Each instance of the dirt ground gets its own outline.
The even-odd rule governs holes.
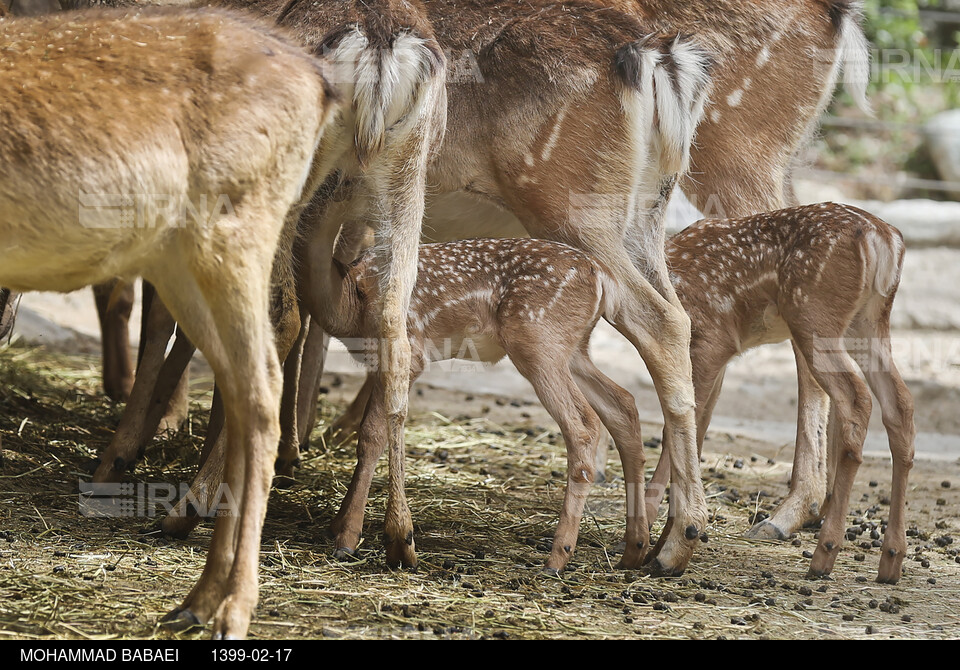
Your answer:
[[[623,525],[624,489],[617,464],[611,463],[608,482],[594,487],[570,569],[559,579],[539,576],[560,507],[565,465],[563,446],[553,423],[540,407],[525,400],[425,387],[416,391],[408,433],[408,495],[414,519],[420,566],[417,572],[387,570],[380,541],[386,466],[378,470],[358,562],[337,563],[325,531],[344,492],[353,463],[352,444],[321,448],[322,425],[292,489],[273,492],[262,544],[261,597],[250,638],[841,638],[960,638],[960,464],[955,460],[918,460],[911,475],[908,506],[909,554],[903,579],[894,587],[874,583],[879,554],[869,535],[887,516],[890,472],[887,460],[869,457],[860,469],[848,525],[858,527],[856,540],[845,543],[831,580],[805,580],[816,530],[803,530],[791,543],[743,539],[752,514],[769,512],[786,492],[792,447],[721,432],[709,434],[702,466],[711,514],[707,535],[682,578],[660,579],[612,568]],[[180,601],[200,573],[211,534],[207,523],[185,542],[140,534],[156,520],[145,515],[89,519],[78,512],[78,483],[87,478],[90,459],[107,444],[121,410],[99,395],[99,363],[94,357],[57,355],[13,347],[0,352],[0,636],[7,638],[166,638],[156,620]],[[187,482],[195,468],[209,403],[209,378],[194,382],[195,407],[186,430],[171,438],[154,442],[130,482]],[[333,378],[322,408],[325,421],[333,417],[360,382],[356,377]],[[654,466],[659,450],[649,448],[647,466]],[[647,424],[645,438],[659,434],[660,426]]]

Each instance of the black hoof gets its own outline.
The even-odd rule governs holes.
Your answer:
[[[894,585],[899,582],[899,578],[883,578],[878,576],[875,583],[889,585]]]
[[[98,457],[90,460],[86,464],[84,469],[86,470],[87,474],[94,474],[101,464],[102,460]]]
[[[160,623],[165,629],[177,632],[184,632],[193,629],[202,628],[203,624],[199,620],[191,611],[178,608],[172,611],[163,617]]]
[[[646,563],[643,570],[652,577],[678,577],[682,575],[684,571],[683,569],[677,569],[664,566],[658,558],[654,558]]]
[[[806,579],[811,580],[818,580],[829,579],[829,572],[818,570],[810,569],[806,575]]]
[[[356,550],[345,547],[340,547],[335,550],[333,554],[333,558],[339,561],[352,562],[356,560]]]

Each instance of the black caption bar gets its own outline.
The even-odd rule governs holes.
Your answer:
[[[0,658],[4,667],[9,667],[9,662],[24,665],[50,663],[140,662],[155,664],[167,663],[200,662],[227,665],[237,663],[284,663],[307,659],[303,646],[307,641],[261,641],[224,642],[184,640],[160,641],[60,641],[15,641],[0,645]]]

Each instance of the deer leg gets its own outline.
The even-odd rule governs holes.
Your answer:
[[[178,431],[188,416],[189,394],[189,380],[188,363],[181,368],[179,363],[168,367],[165,363],[160,375],[176,375],[179,381],[173,390],[154,396],[152,403],[161,402],[163,413],[157,421],[153,417],[153,408],[145,424],[141,428],[142,437],[138,450],[141,454],[147,443],[157,434]],[[137,360],[137,374],[141,374],[141,368],[148,345],[153,348],[157,346],[155,339],[150,338],[150,312],[156,297],[156,291],[150,283],[145,281],[141,283],[142,294],[140,336]],[[176,341],[183,340],[180,347],[192,347],[188,339],[181,331],[176,330],[174,347],[178,346]],[[186,349],[181,349],[179,353],[184,356]],[[166,389],[167,381],[161,382]],[[150,356],[155,356],[156,352],[151,352]]]
[[[702,452],[703,442],[712,417],[713,412],[721,390],[726,366],[709,364],[706,360],[694,354],[692,350],[695,395],[697,399],[697,435],[698,457]],[[651,479],[646,488],[646,512],[648,522],[652,525],[659,513],[659,508],[666,494],[671,476],[671,465],[670,452],[666,446],[666,440],[661,439],[661,455]]]
[[[100,463],[92,480],[97,483],[119,481],[128,468],[133,464],[142,445],[145,446],[154,435],[163,411],[157,417],[157,422],[148,427],[148,420],[156,406],[154,402],[157,381],[165,362],[164,357],[168,341],[174,332],[176,323],[160,300],[153,300],[149,305],[146,336],[142,336],[143,353],[139,371],[119,425],[109,445],[99,458]],[[163,403],[159,408],[165,411],[167,404]]]
[[[189,390],[190,368],[189,359],[184,367],[166,405],[166,409],[158,425],[156,432],[161,435],[166,434],[173,434],[179,431],[188,417],[189,409]],[[178,328],[174,345],[176,347],[176,341],[188,339]],[[196,350],[187,340],[187,344],[191,350]],[[165,374],[162,369],[161,375]]]
[[[188,493],[180,498],[170,511],[160,522],[159,529],[164,536],[182,540],[187,538],[203,519],[217,516],[222,491],[220,487],[224,480],[224,468],[227,449],[227,435],[225,430],[218,430],[207,435],[208,452],[197,474],[192,481]]]
[[[420,235],[423,217],[427,167],[432,146],[442,135],[446,112],[444,72],[442,66],[423,86],[423,105],[415,118],[411,116],[394,129],[396,142],[368,172],[375,210],[381,217],[375,228],[376,265],[380,269],[379,372],[387,417],[387,440],[390,463],[389,488],[385,524],[388,565],[414,567],[416,563],[412,521],[403,486],[404,432],[413,359],[407,331],[407,319],[411,296],[416,279]]]
[[[551,553],[544,570],[546,574],[556,575],[566,566],[576,546],[580,522],[590,487],[594,479],[593,465],[601,427],[600,419],[571,376],[569,358],[553,350],[547,358],[544,351],[523,347],[524,342],[538,343],[535,336],[524,337],[522,333],[503,336],[504,347],[517,368],[532,385],[544,407],[558,424],[566,444],[567,458],[567,483],[559,523],[555,534]]]
[[[589,358],[587,343],[583,342],[582,349],[573,356],[570,368],[578,385],[603,424],[613,437],[622,464],[626,491],[626,527],[624,539],[624,552],[618,567],[635,569],[639,568],[649,547],[649,529],[644,502],[644,453],[639,418],[633,396],[602,373]],[[596,450],[601,451],[601,441]]]
[[[0,339],[4,339],[8,337],[14,325],[16,313],[16,306],[21,295],[18,293],[13,293],[8,289],[0,288]]]
[[[300,450],[305,451],[310,447],[310,436],[316,423],[318,399],[320,394],[321,381],[328,345],[329,337],[315,321],[309,328],[303,348],[297,406]]]
[[[913,463],[915,430],[913,400],[893,361],[890,346],[889,326],[885,316],[881,315],[881,320],[875,330],[866,323],[855,337],[868,338],[870,352],[865,364],[862,358],[858,358],[867,381],[880,403],[884,425],[887,432],[893,463],[890,513],[884,537],[877,581],[881,583],[895,584],[899,580],[906,551],[905,507],[908,475]]]
[[[364,416],[364,412],[374,387],[375,378],[372,374],[367,376],[361,388],[354,399],[342,415],[333,422],[327,432],[325,439],[328,444],[343,442],[358,432]]]
[[[263,249],[244,240],[230,249],[237,268],[246,268],[246,272],[218,272],[215,277],[207,276],[205,266],[194,265],[180,273],[169,272],[173,286],[158,286],[158,290],[193,341],[199,345],[216,373],[225,411],[227,443],[224,458],[224,489],[240,507],[218,516],[204,573],[184,602],[168,619],[175,625],[206,621],[215,615],[213,638],[243,637],[257,601],[257,577],[260,540],[280,432],[278,413],[282,379],[267,308],[270,294],[270,272],[258,276],[248,268],[269,267],[270,258],[262,258]],[[256,213],[257,226],[263,213]]]
[[[298,390],[301,384],[301,374],[303,350],[310,324],[309,315],[302,319],[297,337],[286,357],[283,367],[283,389],[280,408],[281,436],[277,460],[275,464],[275,485],[281,489],[294,485],[294,469],[300,465],[300,455],[299,451],[300,439],[297,420],[298,404]]]
[[[364,512],[377,462],[382,454],[386,445],[386,414],[384,409],[382,392],[373,390],[377,380],[376,376],[372,375],[367,378],[364,388],[370,387],[370,391],[365,395],[368,400],[362,410],[363,417],[358,431],[357,454],[358,461],[346,494],[337,514],[331,524],[330,532],[334,537],[335,552],[334,556],[339,559],[349,558],[355,554],[361,536]],[[353,404],[356,405],[364,394],[362,390]]]
[[[665,421],[666,448],[671,451],[671,471],[673,480],[669,520],[659,547],[659,553],[651,557],[651,571],[656,574],[679,575],[686,568],[700,534],[706,527],[706,503],[701,479],[696,443],[695,405],[689,354],[689,320],[683,311],[665,299],[648,284],[625,272],[615,277],[624,289],[613,325],[636,346],[649,370],[660,399]]]
[[[115,401],[125,401],[129,398],[134,382],[134,373],[130,351],[129,330],[129,320],[135,296],[133,284],[119,279],[92,287],[101,331],[104,391],[108,397]]]
[[[839,432],[836,473],[830,506],[825,515],[818,544],[807,576],[814,578],[827,575],[831,572],[845,535],[845,524],[853,482],[862,459],[862,450],[872,405],[868,388],[855,371],[854,362],[845,350],[823,356],[815,348],[814,337],[805,332],[801,335],[796,334],[794,339],[816,381],[829,397],[831,406],[835,406]],[[834,323],[839,321],[823,317],[823,322]],[[828,341],[841,341],[842,333],[838,333],[837,338]],[[817,333],[821,338],[827,335]]]
[[[829,398],[816,382],[803,354],[793,345],[797,365],[799,393],[798,414],[798,426],[791,481],[788,495],[769,518],[754,526],[747,532],[746,537],[784,540],[806,524],[820,518],[827,495],[827,453]]]

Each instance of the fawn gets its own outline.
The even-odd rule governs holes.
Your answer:
[[[790,494],[771,517],[751,529],[749,536],[783,539],[807,522],[824,517],[819,543],[811,564],[810,576],[829,575],[844,537],[844,524],[852,484],[859,464],[871,409],[870,389],[880,402],[893,460],[891,507],[877,581],[894,584],[899,578],[906,549],[904,512],[907,478],[914,456],[913,400],[892,359],[889,318],[901,272],[904,247],[900,231],[871,214],[847,205],[824,203],[781,210],[738,219],[702,220],[671,237],[666,247],[672,280],[692,323],[691,357],[693,366],[699,449],[718,397],[726,364],[734,357],[758,345],[792,339],[798,370],[799,396],[798,432]],[[654,518],[670,473],[669,450],[666,446],[648,490],[648,518]],[[856,370],[864,372],[866,385]]]
[[[545,571],[555,574],[565,566],[575,548],[581,515],[594,474],[594,460],[602,423],[612,434],[621,457],[628,494],[625,561],[637,561],[648,547],[649,533],[643,502],[644,457],[638,416],[633,397],[598,370],[588,355],[589,336],[600,317],[611,319],[617,314],[620,289],[601,265],[581,251],[560,243],[531,239],[479,239],[452,243],[420,245],[418,275],[407,320],[412,356],[411,380],[415,380],[430,361],[461,356],[493,364],[507,355],[534,388],[542,403],[559,425],[567,447],[567,484],[561,516]],[[386,418],[376,375],[371,375],[355,403],[364,410],[358,438],[358,463],[344,501],[332,525],[338,556],[352,555],[359,541],[365,504],[376,464],[385,443]],[[369,253],[348,267],[331,258],[317,261],[328,265],[330,298],[322,327],[337,338],[376,338],[374,310],[378,297],[378,268]],[[400,557],[392,556],[388,539],[388,562],[395,563]]]

